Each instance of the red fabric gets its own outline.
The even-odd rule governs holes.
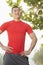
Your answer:
[[[8,46],[12,47],[12,51],[14,51],[11,53],[15,53],[18,54],[23,51],[24,51],[24,46],[25,40],[26,32],[29,34],[33,32],[33,31],[30,25],[21,21],[17,21],[19,22],[13,20],[8,22],[7,22],[1,25],[0,30],[1,28],[2,32],[6,30],[8,33]],[[7,51],[6,52],[7,54]]]

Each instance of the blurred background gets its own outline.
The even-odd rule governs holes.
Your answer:
[[[29,64],[32,65],[43,65],[43,0],[0,0],[0,26],[5,22],[9,21],[13,19],[11,12],[11,8],[16,5],[17,7],[18,5],[21,9],[22,13],[21,20],[23,20],[23,22],[25,22],[29,24],[30,24],[33,29],[33,31],[34,31],[36,35],[38,40],[35,47],[34,48],[30,55],[28,55],[29,59]],[[6,46],[7,46],[8,40],[8,38],[7,31],[4,31],[0,36],[0,41]],[[31,42],[31,40],[28,34],[26,32],[25,46],[25,50],[29,49]],[[3,61],[3,58],[5,51],[0,48],[0,65],[2,65]]]

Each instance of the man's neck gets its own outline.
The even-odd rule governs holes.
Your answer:
[[[13,19],[17,22],[21,20],[19,19]]]

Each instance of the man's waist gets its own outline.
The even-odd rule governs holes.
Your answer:
[[[5,54],[11,54],[9,53],[15,54],[19,54],[23,51],[25,50],[19,51],[21,50],[14,50],[11,52],[6,51]]]

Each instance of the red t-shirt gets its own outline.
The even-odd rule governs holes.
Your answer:
[[[12,47],[12,53],[17,54],[18,54],[23,51],[24,51],[24,46],[25,40],[26,32],[29,34],[33,32],[33,31],[30,25],[21,21],[17,21],[19,22],[12,20],[10,21],[5,23],[1,25],[0,30],[1,28],[2,32],[6,30],[8,34],[8,46]],[[7,51],[6,52],[7,54]]]

